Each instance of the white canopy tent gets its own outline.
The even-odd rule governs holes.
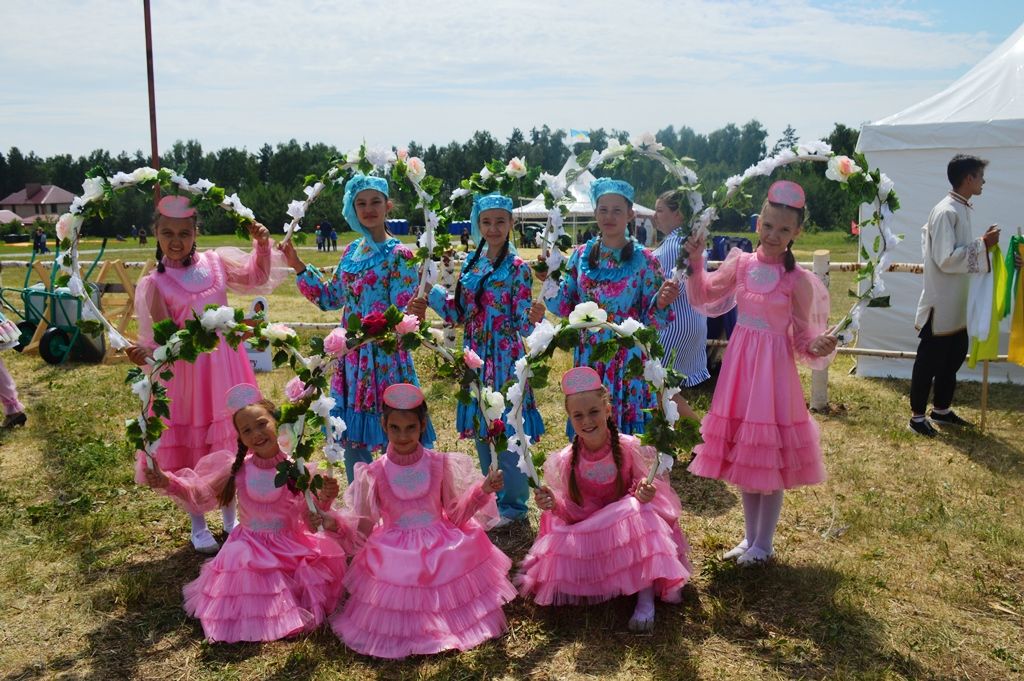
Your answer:
[[[1022,224],[1021,179],[1024,175],[1024,24],[1015,33],[975,67],[943,91],[911,107],[862,128],[857,149],[893,180],[902,207],[890,219],[893,231],[907,238],[895,249],[894,262],[922,262],[921,231],[933,206],[950,190],[944,169],[955,153],[974,154],[990,161],[983,194],[973,200],[972,226],[979,237],[990,224],[998,223],[1003,230],[1002,245],[1005,252],[1010,235]],[[888,273],[883,277],[893,305],[889,308],[869,308],[863,313],[858,345],[862,347],[892,350],[915,351],[918,341],[913,322],[923,280],[920,274]],[[857,371],[859,375],[909,378],[913,361],[866,357],[858,359]],[[1011,363],[998,363],[990,365],[990,381],[1024,383],[1024,369]],[[999,352],[1005,354],[1008,342],[1008,320],[1003,323]],[[965,362],[960,378],[980,378],[981,367],[969,370]],[[866,229],[861,237],[867,241],[874,239],[873,230]]]

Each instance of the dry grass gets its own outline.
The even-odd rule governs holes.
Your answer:
[[[680,605],[660,606],[657,632],[638,636],[625,630],[632,604],[627,598],[588,608],[538,608],[519,599],[509,606],[510,634],[471,651],[393,663],[370,660],[351,653],[328,631],[267,645],[213,645],[203,642],[200,625],[182,612],[180,586],[197,575],[202,560],[188,549],[188,520],[167,501],[131,483],[130,458],[120,433],[135,399],[122,384],[126,365],[49,367],[36,358],[4,353],[30,411],[29,427],[0,434],[0,669],[6,679],[491,679],[555,678],[662,679],[1012,679],[1024,674],[1024,450],[1024,388],[992,385],[988,432],[945,433],[934,442],[915,438],[905,428],[907,382],[848,377],[851,361],[841,357],[831,371],[832,414],[820,416],[829,482],[787,495],[777,544],[778,562],[762,570],[744,571],[715,558],[742,534],[742,516],[735,489],[677,471],[672,478],[684,505],[683,528],[691,542],[696,574]],[[447,387],[433,376],[431,357],[416,355],[443,447],[468,449],[453,437],[453,400]],[[270,302],[273,317],[312,321],[326,318],[284,287]],[[540,398],[551,450],[563,444],[558,397],[549,391]],[[495,541],[516,560],[524,556],[533,532],[495,532]],[[979,385],[965,384],[957,396],[960,413],[978,421]],[[260,375],[265,392],[278,399],[286,374]],[[710,393],[700,392],[692,401],[705,408]]]

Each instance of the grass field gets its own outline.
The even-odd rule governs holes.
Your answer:
[[[628,633],[631,598],[582,608],[538,608],[519,599],[508,606],[510,634],[466,653],[386,663],[353,655],[328,631],[266,645],[214,645],[204,642],[200,626],[181,611],[181,585],[197,576],[202,559],[188,547],[188,520],[172,504],[135,484],[121,430],[136,401],[123,383],[127,364],[48,366],[37,357],[3,353],[29,409],[28,427],[0,434],[0,670],[4,679],[632,679],[1012,679],[1024,676],[1024,387],[992,385],[988,431],[945,432],[934,441],[918,438],[906,430],[907,381],[863,379],[848,375],[853,361],[841,356],[830,371],[830,413],[818,416],[830,479],[822,485],[787,495],[777,543],[778,561],[762,570],[743,570],[716,558],[743,534],[737,490],[675,470],[672,481],[683,502],[682,526],[691,543],[695,575],[681,605],[660,605],[654,634]],[[426,353],[415,355],[443,449],[472,450],[453,435],[454,399]],[[269,301],[272,320],[331,321],[285,284]],[[803,260],[816,248],[830,248],[834,260],[852,260],[854,247],[840,234],[805,235],[796,254]],[[522,559],[532,540],[532,531],[494,532],[494,540],[515,560]],[[957,393],[958,412],[977,423],[980,387],[968,382]],[[538,396],[550,432],[558,433],[563,416],[555,388]],[[845,311],[849,275],[832,276],[834,317]],[[280,399],[287,373],[260,374],[260,384],[271,399]],[[699,411],[707,408],[710,390],[690,394]],[[315,263],[330,264],[335,256],[303,251]],[[24,276],[11,269],[2,273],[5,287]],[[565,439],[555,433],[543,445],[555,450]],[[568,356],[556,356],[557,370],[569,368]],[[12,258],[10,249],[0,246],[0,259]],[[204,237],[202,246],[229,241]]]

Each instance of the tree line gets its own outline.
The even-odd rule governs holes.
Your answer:
[[[290,201],[301,197],[306,175],[325,173],[329,163],[347,152],[322,143],[301,143],[293,139],[273,146],[264,143],[256,152],[230,147],[206,152],[197,140],[177,141],[161,155],[161,166],[172,168],[193,181],[204,177],[240,197],[274,233],[288,220],[285,209]],[[578,154],[589,148],[603,149],[611,137],[625,144],[630,136],[627,131],[598,129],[590,132],[590,143],[566,145],[566,131],[545,126],[525,132],[515,128],[504,142],[487,131],[477,131],[466,141],[425,147],[413,141],[408,144],[409,154],[423,159],[430,174],[442,179],[444,199],[460,182],[492,159],[523,158],[529,166],[540,165],[545,172],[557,173],[571,153]],[[740,126],[731,123],[706,135],[687,127],[669,126],[656,132],[656,139],[679,156],[693,159],[706,202],[727,177],[741,172],[768,154],[767,131],[757,119]],[[0,152],[0,198],[18,190],[30,182],[56,185],[78,194],[87,172],[97,166],[112,174],[152,164],[150,157],[142,152],[113,154],[101,149],[76,158],[66,153],[44,158],[12,147],[6,155]],[[857,208],[836,183],[825,180],[823,164],[802,164],[781,170],[778,174],[803,183],[808,195],[809,229],[846,229],[857,216]],[[108,235],[127,234],[132,226],[148,226],[152,218],[152,196],[129,191],[111,205],[110,216],[101,224],[88,226],[90,233]],[[657,195],[673,185],[665,170],[654,162],[630,165],[614,173],[637,187],[637,202],[652,208]],[[327,219],[339,229],[346,229],[341,213],[341,189],[332,187],[311,208],[303,222],[308,228]],[[414,210],[415,198],[407,187],[391,187],[396,206],[393,216],[422,222],[422,214]],[[827,139],[837,153],[852,154],[858,131],[837,122]],[[747,223],[746,213],[758,210],[756,204],[745,209],[725,211],[715,227],[719,229],[742,229]],[[226,216],[216,213],[203,216],[203,231],[222,234],[233,230]],[[800,139],[790,125],[771,150],[794,145]],[[754,180],[750,190],[755,199],[764,195],[769,179]]]

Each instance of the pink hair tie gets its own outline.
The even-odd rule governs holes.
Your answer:
[[[226,396],[226,401],[229,411],[233,414],[242,409],[258,402],[262,399],[262,395],[256,386],[246,383],[242,383],[234,386],[227,391]]]
[[[400,383],[389,386],[383,393],[383,400],[386,405],[395,409],[406,410],[411,410],[416,408],[423,404],[425,398],[421,390],[417,386],[407,383]]]
[[[562,378],[561,383],[562,392],[567,396],[587,391],[600,390],[603,386],[599,374],[593,369],[589,367],[576,367],[565,373]]]
[[[796,209],[804,209],[806,202],[805,193],[800,184],[787,180],[780,180],[772,184],[768,190],[767,199],[770,203],[777,204]]]
[[[157,210],[159,214],[169,218],[191,218],[196,216],[196,210],[190,203],[189,199],[183,196],[170,195],[162,197],[157,206]]]

